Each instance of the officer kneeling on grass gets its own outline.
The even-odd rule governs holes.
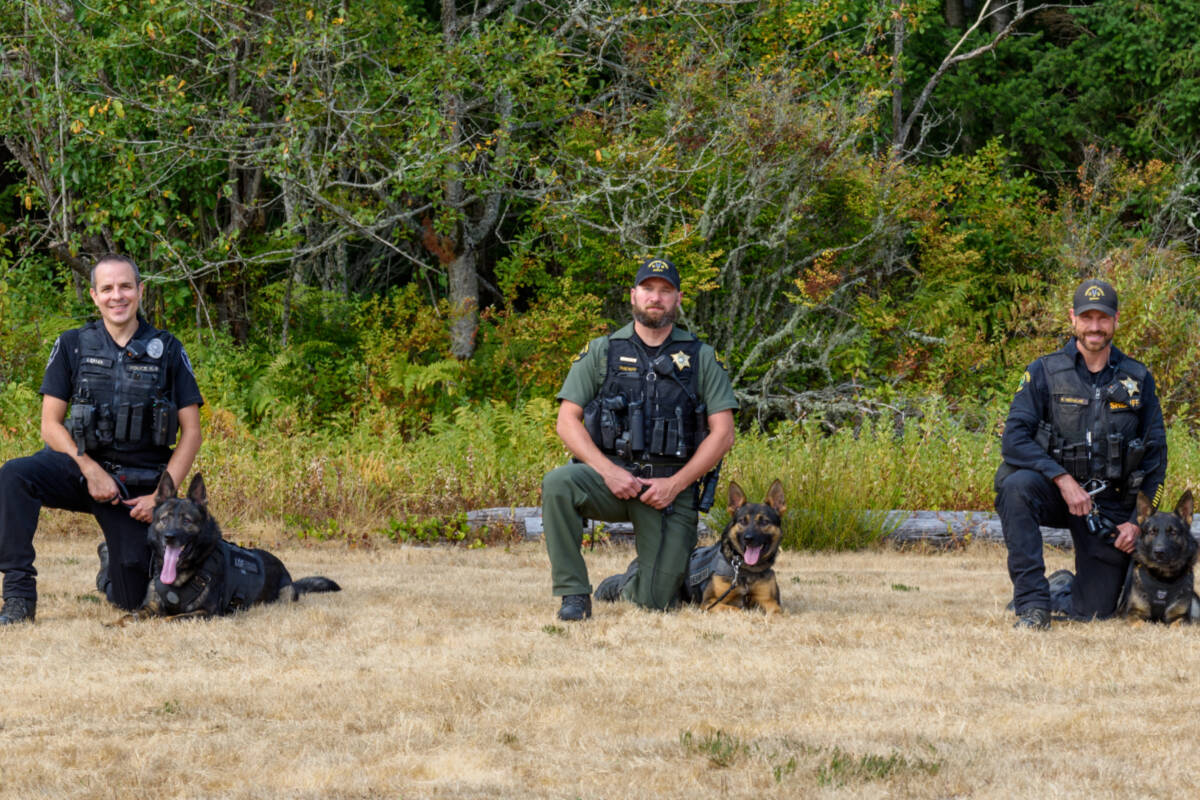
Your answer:
[[[53,347],[40,390],[43,395],[41,429],[46,448],[31,456],[10,460],[0,467],[0,570],[4,575],[0,626],[33,621],[37,604],[33,540],[42,506],[94,514],[104,533],[97,587],[112,603],[129,611],[141,606],[149,579],[150,550],[146,532],[153,513],[157,480],[165,468],[181,486],[201,445],[199,406],[202,401],[190,364],[179,340],[153,327],[138,314],[144,287],[134,261],[122,255],[104,255],[92,268],[90,295],[102,319],[60,335]]]
[[[1048,629],[1051,612],[1082,621],[1114,615],[1139,530],[1135,505],[1139,489],[1157,504],[1168,461],[1162,414],[1149,369],[1111,345],[1119,316],[1116,290],[1106,282],[1090,278],[1077,287],[1069,315],[1075,336],[1059,351],[1037,359],[1026,369],[1006,420],[1001,447],[1003,462],[995,476],[996,504],[1005,539],[1018,628]],[[1069,528],[1074,543],[1076,575],[1062,570],[1046,580],[1040,526]]]
[[[553,595],[563,597],[557,618],[573,622],[591,617],[591,587],[581,550],[584,519],[633,522],[639,568],[622,587],[621,596],[645,608],[664,609],[674,604],[687,571],[689,556],[697,540],[698,484],[728,452],[734,441],[733,411],[737,406],[728,376],[716,358],[713,348],[674,326],[681,300],[679,274],[667,259],[649,259],[640,266],[630,296],[634,321],[609,336],[593,339],[575,359],[560,393],[557,432],[574,457],[573,462],[549,472],[543,480],[543,523],[552,573]]]

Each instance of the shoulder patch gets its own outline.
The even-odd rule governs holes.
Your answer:
[[[572,360],[572,363],[575,363],[582,359],[589,351],[590,346],[590,342],[584,344],[583,348],[576,354]]]
[[[1018,393],[1028,384],[1031,379],[1030,373],[1027,369],[1021,378],[1016,391]]]
[[[723,370],[728,371],[726,364],[718,352],[714,349],[713,353],[716,364]]]

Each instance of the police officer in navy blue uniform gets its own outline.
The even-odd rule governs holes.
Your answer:
[[[40,391],[43,396],[41,431],[46,447],[34,455],[11,460],[0,467],[0,570],[4,577],[0,626],[34,620],[36,607],[36,575],[33,539],[42,506],[92,513],[102,527],[101,571],[96,584],[117,607],[133,610],[145,599],[150,560],[147,529],[152,517],[157,480],[165,468],[180,486],[191,467],[201,443],[199,408],[202,399],[183,346],[171,334],[155,329],[138,314],[144,287],[136,264],[125,256],[108,254],[92,267],[90,295],[102,319],[60,335],[52,350]]]
[[[1145,366],[1111,345],[1118,318],[1118,297],[1111,284],[1091,278],[1077,287],[1070,316],[1075,336],[1061,350],[1038,359],[1028,366],[1011,406],[1002,437],[1003,462],[996,476],[996,507],[1003,527],[1018,628],[1046,629],[1052,612],[1081,621],[1113,615],[1139,532],[1135,504],[1139,490],[1158,503],[1167,465],[1165,427],[1152,376]],[[1063,570],[1046,580],[1040,526],[1069,528],[1075,549],[1075,575]]]

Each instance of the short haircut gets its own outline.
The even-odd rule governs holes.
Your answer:
[[[135,285],[140,285],[142,282],[139,269],[133,259],[127,256],[113,252],[109,252],[101,256],[93,265],[90,271],[90,283],[93,290],[96,286],[95,273],[99,265],[103,263],[110,262],[124,263],[130,266],[133,272],[135,280]]]

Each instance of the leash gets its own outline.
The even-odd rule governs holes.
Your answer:
[[[735,556],[732,562],[733,571],[733,575],[731,579],[729,588],[707,608],[705,610],[710,610],[723,601],[733,590],[737,585],[739,579],[740,569],[742,562],[741,557]]]

